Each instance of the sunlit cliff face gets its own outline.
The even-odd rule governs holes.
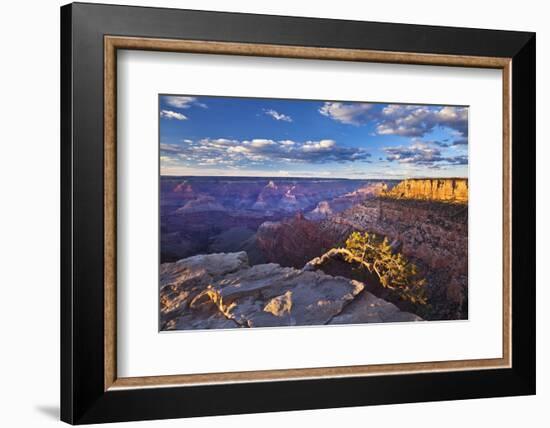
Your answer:
[[[419,199],[454,202],[464,203],[468,202],[468,179],[409,179],[402,181],[390,191],[385,193],[386,196],[397,198],[410,199]]]

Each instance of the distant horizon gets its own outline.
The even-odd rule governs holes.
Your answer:
[[[419,178],[468,178],[468,106],[377,103],[265,98],[226,97],[186,95],[159,95],[159,147],[161,176],[199,176],[356,179],[361,180],[375,179],[396,180]]]
[[[318,176],[319,177],[311,176],[271,176],[267,175],[263,176],[247,175],[211,175],[169,174],[160,174],[161,178],[167,177],[180,178],[185,178],[189,177],[194,178],[246,178],[279,179],[328,180],[350,180],[354,181],[375,180],[379,181],[388,180],[396,181],[413,180],[469,180],[469,177],[448,176],[450,177],[416,177],[394,178],[383,178],[379,177],[361,178],[336,177]]]

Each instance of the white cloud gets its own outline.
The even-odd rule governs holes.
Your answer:
[[[437,127],[445,127],[451,129],[455,136],[462,138],[467,137],[468,133],[468,109],[465,107],[458,107],[448,106],[442,107],[411,105],[388,105],[382,110],[379,123],[376,130],[379,135],[394,135],[410,137],[421,137],[431,132]]]
[[[440,149],[431,145],[430,143],[415,141],[408,146],[389,147],[382,149],[387,153],[386,160],[391,162],[395,161],[402,164],[424,165],[430,167],[439,167],[442,165],[468,165],[468,155],[450,156],[443,155]]]
[[[254,139],[250,141],[244,141],[243,144],[249,145],[251,148],[256,149],[262,149],[277,144],[275,141],[267,139]]]
[[[163,101],[167,104],[171,106],[176,108],[183,109],[189,108],[194,105],[204,108],[208,107],[203,103],[198,102],[196,97],[184,96],[163,96]]]
[[[364,103],[325,102],[319,110],[321,114],[341,123],[355,125],[361,125],[369,122],[376,125],[376,135],[394,135],[408,137],[422,137],[439,127],[447,127],[462,144],[467,144],[468,128],[468,107],[444,106],[410,105],[391,104],[387,105],[381,110],[373,108],[376,104]]]
[[[188,120],[187,116],[184,115],[178,112],[176,112],[169,110],[161,110],[160,115],[161,118],[169,119],[173,119],[181,121]]]
[[[313,141],[308,141],[302,146],[302,150],[307,151],[305,152],[314,151],[318,151],[329,150],[335,146],[336,144],[335,140],[331,140],[325,139],[327,140]]]
[[[283,140],[279,141],[268,139],[237,140],[220,138],[216,139],[205,138],[200,140],[179,145],[169,144],[161,144],[161,154],[172,156],[175,152],[179,154],[181,160],[189,164],[210,163],[210,159],[222,159],[229,164],[236,165],[267,164],[274,162],[305,163],[322,163],[335,162],[340,163],[360,161],[367,162],[370,155],[367,151],[361,148],[339,146],[334,140],[326,139],[315,141],[298,142],[289,140]]]
[[[170,156],[160,156],[160,159],[161,163],[167,164],[176,163],[177,161],[177,159]]]
[[[373,104],[363,103],[351,103],[347,104],[339,102],[325,102],[323,106],[318,110],[321,114],[341,123],[348,124],[359,125],[364,123],[372,118],[372,112]]]
[[[287,115],[278,112],[272,109],[268,110],[264,110],[265,114],[270,116],[274,119],[278,121],[282,121],[291,122],[293,121],[291,117]]]

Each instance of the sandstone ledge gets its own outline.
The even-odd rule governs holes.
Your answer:
[[[321,272],[282,267],[275,263],[249,266],[246,252],[200,255],[161,265],[160,280],[161,330],[213,329],[336,324],[354,324],[378,322],[421,321],[416,315],[400,311],[396,306],[367,292],[362,282],[328,275]]]

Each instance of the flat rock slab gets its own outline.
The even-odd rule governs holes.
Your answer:
[[[362,282],[328,275],[320,271],[301,270],[284,267],[271,263],[250,267],[246,252],[201,255],[162,265],[160,271],[161,330],[220,329],[250,327],[265,327],[407,321],[421,320],[415,315],[402,312],[394,305],[376,297],[364,290],[365,286]]]
[[[221,313],[213,302],[209,304],[190,306],[193,301],[211,284],[228,274],[249,267],[247,255],[244,251],[238,253],[199,255],[177,261],[179,262],[162,264],[160,268],[160,296],[161,330],[170,330],[230,328],[240,327],[234,321],[230,320]]]
[[[239,324],[247,327],[319,325],[325,324],[336,315],[364,289],[364,283],[340,277],[333,277],[320,272],[303,271],[292,268],[283,268],[276,264],[265,264],[256,266],[227,275],[224,279],[213,284],[207,291],[225,315]]]

